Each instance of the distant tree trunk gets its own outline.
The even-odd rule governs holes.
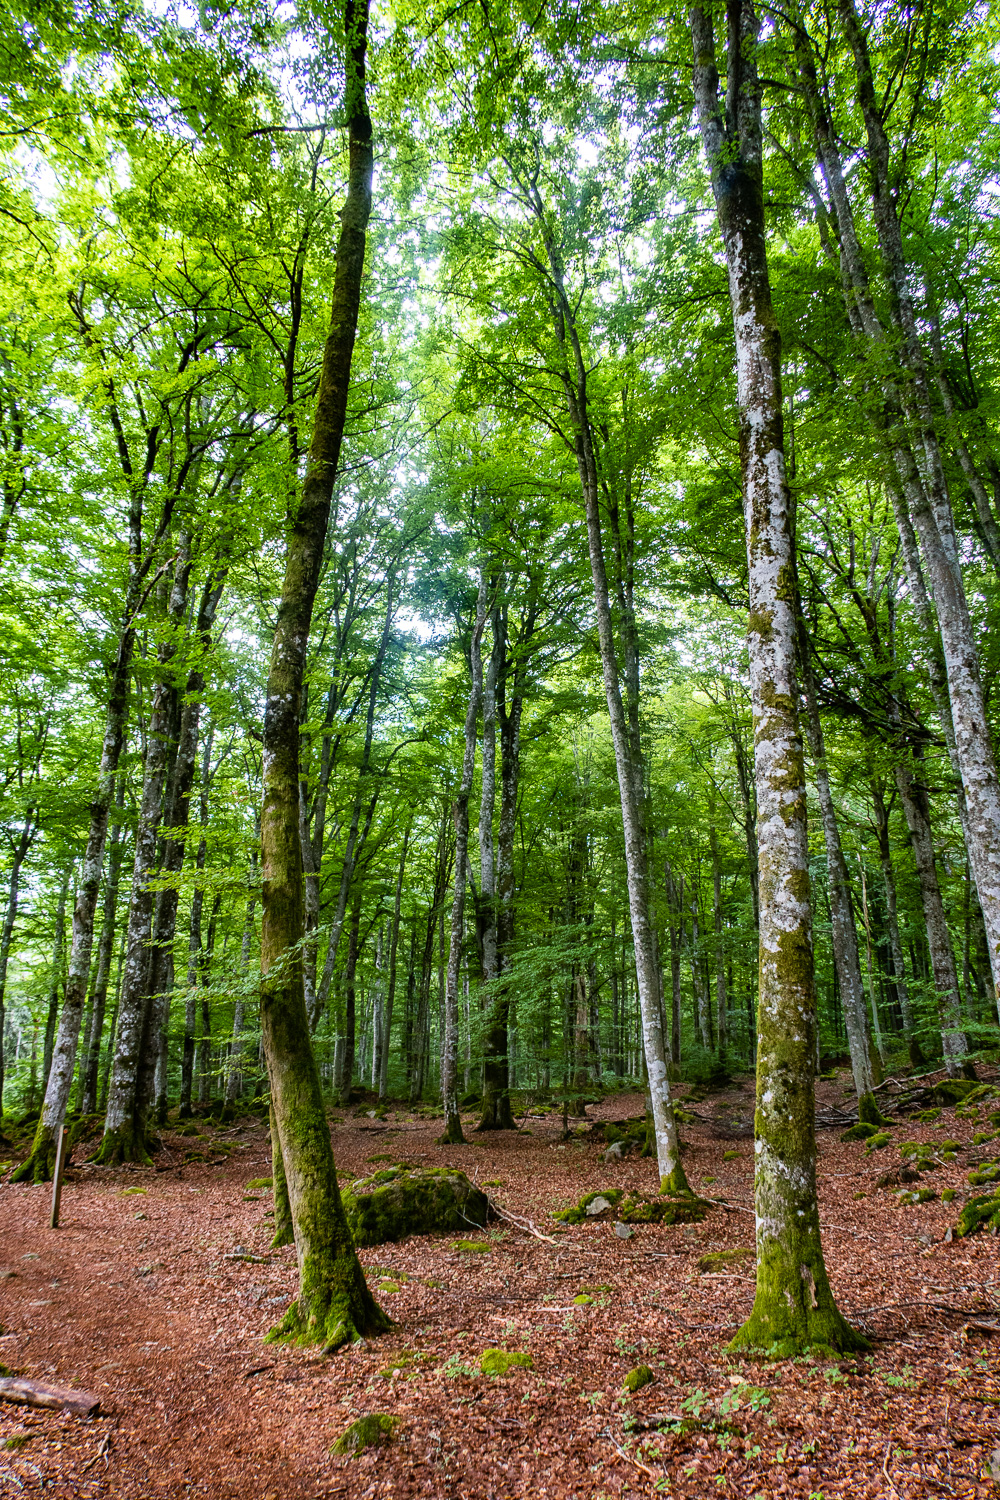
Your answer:
[[[240,987],[237,991],[234,1009],[232,1046],[227,1071],[225,1094],[225,1107],[232,1114],[244,1088],[244,1077],[243,1068],[245,1045],[244,1033],[246,1004],[245,999],[250,973],[254,928],[254,916],[256,905],[256,894],[251,894],[247,901],[241,949]],[[255,847],[251,856],[251,865],[248,880],[252,892],[255,888],[257,879],[258,851]]]
[[[441,1143],[452,1144],[464,1141],[458,1106],[458,990],[464,920],[465,895],[468,878],[469,803],[473,782],[479,709],[483,698],[483,670],[481,645],[488,604],[488,585],[485,569],[481,576],[476,612],[470,644],[471,686],[465,722],[464,753],[461,779],[453,808],[456,845],[446,986],[441,1080],[445,1122]],[[490,826],[486,833],[490,868],[492,863],[492,809],[491,805],[479,820],[481,837],[487,812]],[[491,913],[487,921],[493,969],[496,965],[495,916]],[[484,787],[492,784],[495,773],[493,765],[486,769],[484,759]],[[495,687],[496,673],[491,661],[491,689]],[[489,907],[493,905],[493,889],[489,893]],[[496,750],[491,742],[491,760]]]
[[[713,820],[709,829],[709,836],[713,875],[713,922],[715,941],[716,1027],[717,1045],[720,1062],[725,1063],[728,1045],[727,994],[725,956],[723,933],[722,873],[717,830],[714,818],[714,793],[712,803]]]
[[[895,874],[893,869],[889,836],[889,816],[880,782],[873,782],[872,793],[881,867],[885,889],[887,920],[893,969],[893,980],[902,1019],[903,1033],[908,1048],[911,1066],[918,1068],[924,1065],[925,1060],[916,1037],[911,1002],[906,978],[903,951],[899,928]]]
[[[918,780],[909,763],[901,762],[894,767],[896,783],[908,829],[916,866],[938,1006],[945,1065],[950,1076],[960,1076],[969,1047],[962,1026],[960,992],[952,944],[938,879],[926,789]]]
[[[720,102],[712,19],[697,3],[690,12],[694,59],[694,92],[727,263],[735,335],[741,462],[748,557],[750,609],[748,639],[754,732],[760,874],[760,919],[756,1150],[757,1279],[753,1311],[729,1347],[765,1347],[788,1357],[815,1343],[843,1350],[867,1346],[837,1311],[823,1260],[817,1203],[814,1085],[816,1010],[813,967],[804,759],[797,718],[795,661],[797,594],[790,497],[784,470],[780,335],[772,304],[765,245],[760,94],[756,63],[759,23],[751,0],[731,0],[728,6],[727,87],[724,111]]]
[[[806,728],[823,826],[827,863],[833,952],[846,1026],[860,1120],[869,1123],[879,1122],[883,1119],[875,1101],[874,1090],[875,1083],[870,1052],[867,1010],[848,875],[831,788],[823,734],[810,659],[811,644],[803,623],[800,630],[800,641]]]
[[[405,831],[396,883],[389,955],[389,974],[383,1022],[383,1039],[378,1080],[378,1096],[381,1103],[387,1096],[388,1084],[388,1072],[391,1038],[391,1031],[397,976],[397,960],[403,881],[411,829],[409,824]]]
[[[35,808],[29,807],[26,811],[21,833],[13,850],[7,902],[2,930],[0,934],[0,1118],[2,1118],[2,1100],[5,1076],[5,1002],[6,980],[13,932],[18,911],[20,874],[24,863],[38,830],[38,814]]]
[[[355,1063],[356,1037],[356,973],[358,961],[362,895],[361,884],[358,879],[351,907],[349,924],[347,964],[344,977],[345,991],[345,1010],[343,1040],[342,1071],[339,1083],[341,1105],[347,1105],[350,1101]]]
[[[681,966],[682,962],[684,879],[683,874],[677,877],[676,882],[668,862],[665,867],[666,890],[671,910],[669,921],[670,962],[671,970],[671,1021],[670,1054],[672,1067],[678,1068],[681,1058],[682,998]]]
[[[372,131],[364,92],[368,17],[367,0],[345,0],[346,113],[349,148],[348,193],[341,217],[330,327],[324,351],[307,472],[291,526],[268,681],[263,734],[264,794],[262,816],[261,1028],[294,1234],[299,1273],[299,1295],[272,1336],[319,1344],[328,1349],[383,1331],[389,1325],[367,1288],[341,1202],[319,1074],[312,1048],[304,995],[300,942],[304,935],[303,877],[298,804],[299,716],[312,611],[319,578],[346,415],[351,363],[359,313],[367,227],[372,201]]]

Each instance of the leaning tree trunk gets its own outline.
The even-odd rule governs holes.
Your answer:
[[[440,1143],[455,1144],[464,1141],[458,1108],[458,1052],[459,974],[464,923],[465,894],[468,877],[469,802],[473,784],[478,716],[483,694],[482,639],[487,609],[487,577],[484,569],[481,578],[470,648],[471,688],[466,716],[462,774],[453,809],[456,839],[449,950],[445,991],[444,1022],[441,1056],[441,1081],[445,1126]],[[495,933],[493,963],[495,968]]]
[[[759,21],[751,0],[732,0],[728,7],[727,97],[722,111],[711,15],[696,4],[691,11],[695,99],[726,257],[735,334],[741,461],[749,575],[750,612],[748,631],[759,833],[760,926],[756,1146],[757,1281],[753,1311],[729,1347],[761,1347],[789,1356],[816,1344],[841,1349],[864,1347],[866,1341],[848,1326],[835,1305],[823,1258],[817,1201],[814,1083],[816,1011],[812,946],[804,757],[798,723],[795,665],[797,595],[791,505],[784,465],[779,328],[773,311],[765,245],[760,97],[756,63]]]
[[[883,1119],[875,1100],[867,1010],[848,875],[831,788],[822,727],[809,655],[811,645],[803,623],[800,632],[801,657],[807,732],[823,826],[826,852],[834,959],[846,1026],[860,1121],[868,1123],[882,1123]]]
[[[335,1347],[390,1326],[367,1287],[341,1201],[319,1073],[311,1043],[302,976],[301,942],[304,935],[303,871],[299,830],[299,715],[309,633],[346,417],[350,371],[360,306],[367,226],[371,210],[373,155],[365,88],[368,0],[347,0],[345,12],[349,178],[338,243],[331,321],[324,351],[308,466],[290,531],[267,688],[263,737],[264,790],[262,812],[261,1027],[279,1145],[293,1226],[299,1273],[299,1296],[270,1337]]]

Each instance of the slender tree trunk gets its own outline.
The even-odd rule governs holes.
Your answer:
[[[636,746],[623,702],[602,536],[599,500],[600,488],[588,408],[587,369],[571,303],[565,287],[561,263],[543,212],[536,212],[543,226],[553,292],[554,328],[563,364],[560,372],[576,446],[577,465],[584,499],[599,648],[622,808],[626,871],[642,1030],[661,1191],[688,1191],[688,1185],[680,1158],[680,1144],[670,1096],[659,993],[659,980],[649,902],[643,774],[640,749]]]
[[[225,1110],[232,1114],[244,1088],[243,1063],[246,1043],[244,1037],[246,998],[246,987],[249,983],[256,903],[256,894],[251,894],[247,901],[241,948],[240,987],[237,992],[234,1008],[232,1048],[228,1064],[225,1093]],[[252,851],[249,883],[252,891],[256,888],[258,853],[256,848]]]
[[[727,991],[723,926],[722,873],[717,830],[713,817],[709,830],[710,847],[713,873],[713,922],[715,941],[716,1029],[718,1051],[720,1062],[725,1065],[728,1043]],[[714,796],[712,810],[714,815]]]
[[[404,835],[396,884],[389,954],[389,974],[383,1025],[383,1041],[378,1082],[378,1096],[381,1103],[388,1095],[388,1073],[394,1000],[397,980],[397,961],[403,881],[411,829],[407,826]]]
[[[62,879],[56,914],[51,965],[52,970],[43,1047],[42,1088],[47,1093],[51,1073],[55,1043],[56,1024],[59,1017],[59,1000],[61,991],[65,992],[66,983],[65,968],[65,919],[67,899],[71,870],[67,867]],[[39,1176],[35,1180],[48,1180],[48,1172]],[[24,1180],[19,1175],[17,1180]]]
[[[348,936],[348,953],[344,979],[345,989],[345,1007],[342,1064],[342,1075],[339,1081],[341,1105],[347,1105],[350,1101],[355,1065],[356,1037],[356,973],[358,960],[362,894],[360,879],[357,884],[351,907]]]
[[[691,8],[695,99],[727,262],[735,336],[741,460],[749,571],[750,617],[748,630],[760,855],[760,929],[756,1141],[757,1282],[753,1311],[729,1347],[764,1347],[791,1356],[814,1344],[843,1349],[866,1346],[837,1311],[823,1259],[817,1202],[814,1091],[816,1007],[813,970],[804,759],[797,718],[795,662],[797,598],[791,504],[784,468],[779,330],[772,306],[765,246],[760,99],[756,62],[759,21],[750,0],[731,0],[728,6],[727,89],[725,111],[721,107],[712,20],[698,4]]]
[[[8,889],[8,897],[0,939],[0,1119],[2,1119],[2,1100],[5,1076],[5,1025],[6,1019],[5,1002],[6,980],[13,933],[18,909],[20,876],[22,868],[38,830],[38,816],[36,808],[28,807],[21,833],[14,847]]]
[[[458,1106],[458,991],[466,893],[469,826],[469,804],[473,782],[479,709],[483,698],[482,638],[489,600],[485,569],[481,576],[476,613],[470,645],[471,688],[465,722],[465,736],[462,775],[453,809],[456,842],[449,946],[445,995],[444,1033],[442,1051],[442,1094],[446,1126],[440,1141],[448,1145],[464,1141]],[[487,837],[490,890],[488,894],[489,906],[493,905],[492,874],[492,797],[491,793]],[[491,964],[496,968],[495,918],[491,913],[488,922],[492,943]],[[484,799],[486,783],[492,788],[495,771],[492,765],[487,769],[484,762]],[[491,760],[496,756],[491,724],[490,744]],[[491,660],[491,690],[495,689],[496,673]],[[495,695],[490,710],[491,719],[495,724]],[[484,832],[485,811],[480,819],[480,835]],[[484,756],[487,741],[484,729]]]
[[[911,1066],[918,1069],[926,1063],[916,1037],[899,927],[895,875],[892,863],[889,835],[889,816],[881,785],[877,782],[872,785],[872,792],[881,867],[885,889],[887,920],[893,969],[893,979],[902,1018],[903,1034],[908,1048]]]
[[[203,745],[200,784],[200,837],[194,864],[194,879],[189,922],[188,956],[179,1117],[185,1119],[191,1116],[195,1069],[198,991],[202,943],[202,921],[204,898],[203,874],[206,866],[210,779],[213,730],[210,726]]]
[[[317,1065],[312,1049],[304,996],[300,942],[304,934],[303,876],[298,811],[299,714],[309,633],[346,416],[350,370],[359,313],[367,227],[372,202],[372,135],[365,94],[368,0],[346,0],[345,17],[349,174],[347,199],[342,211],[330,326],[324,353],[307,472],[291,528],[268,681],[264,723],[264,791],[262,821],[261,1023],[278,1139],[292,1217],[299,1274],[299,1297],[271,1336],[334,1347],[384,1330],[389,1324],[369,1292],[342,1206]]]
[[[811,646],[803,624],[800,635],[805,720],[823,826],[827,864],[833,950],[841,1001],[843,1006],[860,1120],[869,1123],[882,1122],[875,1100],[866,1003],[848,875],[831,788],[822,727],[809,655]]]
[[[908,763],[900,762],[895,768],[895,778],[909,833],[916,866],[938,1006],[945,1064],[950,1075],[959,1076],[969,1047],[962,1027],[960,992],[952,944],[940,888],[935,859],[927,794]]]

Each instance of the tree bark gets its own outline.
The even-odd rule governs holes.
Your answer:
[[[750,612],[748,635],[754,732],[760,871],[760,927],[756,1142],[757,1281],[753,1311],[729,1347],[763,1347],[790,1356],[818,1344],[843,1350],[867,1344],[845,1321],[835,1305],[823,1259],[817,1202],[814,1083],[816,1010],[813,967],[804,758],[798,723],[795,663],[797,598],[791,501],[784,469],[780,335],[772,304],[765,245],[760,97],[756,63],[759,22],[751,0],[730,0],[728,7],[727,89],[724,113],[720,103],[712,20],[698,4],[691,8],[695,100],[726,258],[735,335],[740,448],[749,574]]]
[[[389,974],[383,1021],[382,1046],[378,1079],[378,1097],[381,1103],[387,1096],[389,1059],[391,1040],[391,1031],[397,975],[397,962],[403,881],[411,829],[409,824],[405,830],[395,890],[389,957]]]
[[[114,946],[121,867],[124,859],[125,844],[120,821],[116,818],[111,827],[101,932],[99,939],[96,971],[93,983],[90,1028],[84,1053],[80,1081],[80,1113],[87,1116],[96,1109],[101,1045]],[[124,790],[124,777],[119,777],[115,802],[121,809]]]
[[[270,1337],[335,1347],[389,1327],[366,1284],[342,1206],[317,1065],[312,1049],[303,988],[301,945],[304,934],[303,876],[298,803],[299,715],[309,632],[345,424],[351,365],[359,314],[367,228],[372,198],[372,131],[365,95],[368,0],[346,0],[345,13],[349,178],[339,237],[331,319],[324,353],[307,472],[290,532],[267,688],[264,722],[264,789],[262,815],[261,1025],[278,1138],[293,1225],[299,1273],[299,1296]]]

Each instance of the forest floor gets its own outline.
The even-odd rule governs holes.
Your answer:
[[[49,1190],[5,1185],[0,1192],[0,1359],[18,1373],[98,1393],[103,1411],[94,1419],[0,1405],[0,1489],[12,1495],[237,1500],[442,1496],[452,1500],[643,1496],[982,1496],[999,1494],[1000,1336],[969,1324],[996,1324],[1000,1300],[998,1239],[984,1235],[944,1242],[960,1202],[901,1207],[877,1179],[900,1162],[900,1141],[971,1140],[977,1119],[945,1110],[937,1127],[907,1123],[893,1129],[894,1145],[869,1154],[831,1129],[819,1131],[819,1187],[827,1264],[840,1308],[872,1338],[872,1354],[854,1360],[759,1363],[728,1357],[724,1344],[752,1306],[753,1263],[699,1273],[703,1254],[753,1244],[750,1080],[696,1103],[699,1119],[683,1127],[691,1185],[729,1201],[696,1226],[638,1225],[631,1239],[617,1238],[612,1222],[556,1227],[551,1214],[597,1188],[628,1187],[653,1192],[655,1165],[633,1157],[605,1167],[602,1144],[583,1136],[563,1145],[558,1114],[530,1118],[522,1132],[474,1136],[457,1148],[436,1145],[440,1123],[402,1108],[377,1121],[363,1105],[335,1117],[332,1140],[343,1175],[366,1175],[374,1158],[460,1167],[548,1238],[502,1222],[484,1234],[489,1253],[458,1253],[450,1237],[424,1237],[361,1252],[376,1293],[395,1321],[392,1333],[329,1358],[261,1342],[295,1291],[294,1250],[270,1251],[270,1193],[245,1188],[271,1171],[263,1121],[209,1132],[231,1151],[184,1164],[192,1140],[166,1132],[155,1170],[69,1169],[58,1231],[48,1229]],[[331,1456],[331,1444],[357,1416],[374,1411],[400,1418],[393,1442],[353,1459]],[[489,1346],[529,1352],[534,1364],[500,1378],[479,1373],[479,1356]],[[641,1115],[642,1096],[615,1094],[587,1111],[591,1121]],[[969,1151],[923,1180],[966,1193]],[[624,1375],[645,1362],[656,1379],[632,1397],[622,1393]],[[844,1105],[843,1080],[818,1085],[821,1101]]]

